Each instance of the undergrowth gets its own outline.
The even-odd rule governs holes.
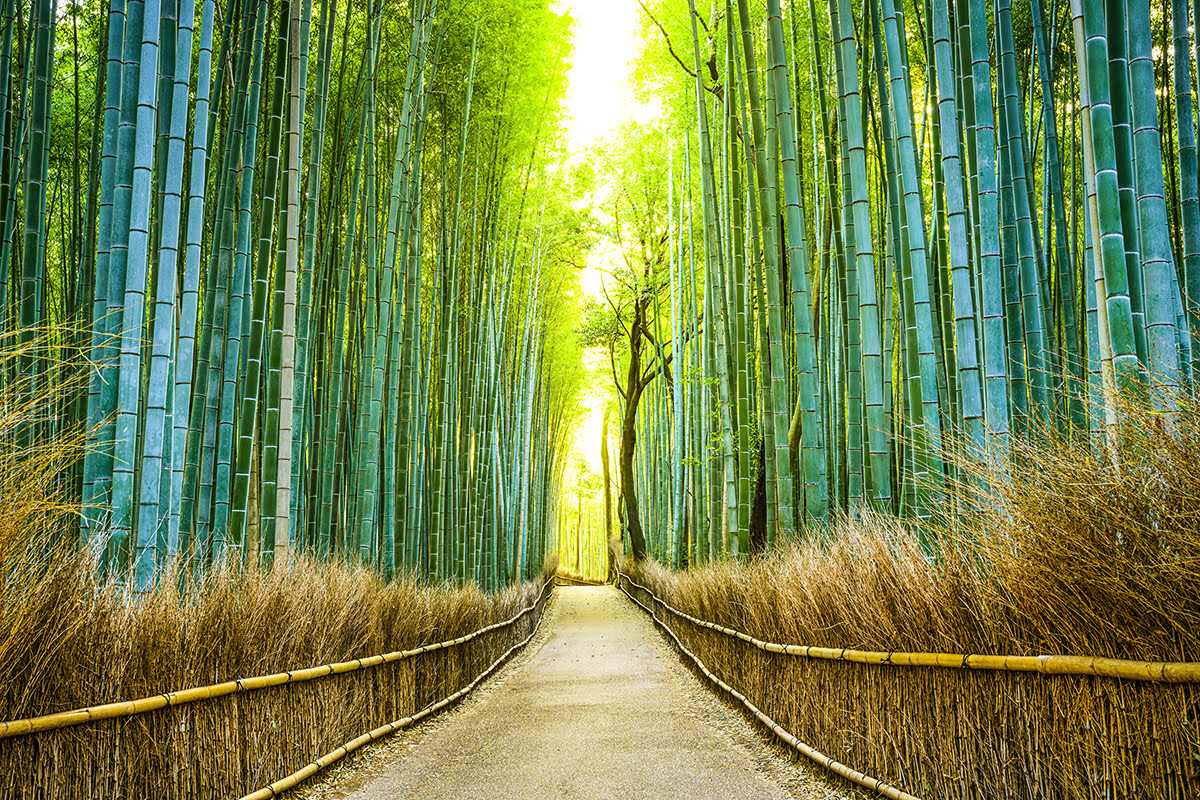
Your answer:
[[[114,581],[99,578],[97,545],[78,546],[79,506],[69,489],[69,472],[84,452],[83,431],[60,431],[51,436],[30,436],[31,426],[46,418],[46,400],[16,379],[0,392],[0,720],[11,720],[261,674],[346,660],[454,638],[509,617],[533,601],[541,583],[527,584],[489,595],[472,586],[425,586],[405,577],[387,582],[367,567],[297,558],[270,571],[218,568],[180,592],[178,576],[162,576],[153,592],[137,595]],[[0,340],[0,374],[16,376],[19,359],[37,357],[47,342],[36,339],[22,346]],[[58,384],[66,392],[77,390],[80,384],[66,379]],[[553,573],[557,563],[548,563],[544,577]]]
[[[832,525],[748,563],[718,563],[674,574],[654,563],[628,565],[685,611],[773,641],[866,649],[968,653],[1095,655],[1139,660],[1200,661],[1200,402],[1185,395],[1173,414],[1163,414],[1142,401],[1125,400],[1109,445],[1072,440],[1044,431],[1012,439],[1012,473],[958,458],[957,507],[975,509],[946,516],[940,524],[902,520],[869,511],[836,520]],[[932,554],[920,541],[935,542]]]

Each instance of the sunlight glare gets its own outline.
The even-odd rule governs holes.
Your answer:
[[[566,103],[568,117],[566,124],[569,150],[573,159],[579,159],[623,123],[631,120],[639,124],[649,123],[661,114],[661,102],[641,103],[636,99],[630,80],[632,61],[640,50],[637,0],[555,0],[555,12],[569,14],[575,21],[572,62],[567,74],[568,84]],[[600,350],[590,350],[584,353],[585,367],[591,377],[581,397],[584,413],[574,431],[574,451],[591,472],[601,473],[600,446],[604,407],[609,402],[611,378],[607,361]],[[581,276],[581,289],[593,298],[602,299],[606,276],[620,255],[610,243],[603,240],[596,242],[589,253],[587,265]],[[594,208],[602,202],[604,188],[599,188],[587,199]],[[610,422],[610,436],[617,421],[614,417]]]
[[[637,0],[556,0],[554,8],[559,13],[568,13],[575,21],[572,63],[568,72],[567,109],[568,113],[567,132],[570,150],[575,154],[584,151],[616,126],[639,111],[640,104],[635,100],[629,82],[630,62],[638,49]]]

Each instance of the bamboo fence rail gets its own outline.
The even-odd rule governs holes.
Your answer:
[[[734,629],[694,617],[676,608],[660,598],[651,590],[621,573],[621,577],[633,586],[647,593],[662,607],[674,615],[700,627],[707,628],[749,643],[763,651],[801,657],[873,664],[1042,673],[1050,675],[1078,675],[1173,683],[1200,683],[1200,662],[1144,662],[1089,656],[1048,655],[1030,656],[872,651],[767,642]]]
[[[243,679],[5,723],[0,726],[0,797],[152,797],[198,799],[240,797],[252,787],[266,785],[272,775],[288,774],[261,792],[291,780],[291,787],[368,742],[406,726],[458,700],[534,635],[555,581],[547,575],[534,601],[511,617],[450,640],[354,660]],[[374,726],[387,719],[395,720],[350,740],[366,721]],[[311,753],[328,753],[314,762]]]
[[[621,572],[618,582],[630,599],[648,612],[704,674],[741,703],[781,739],[817,763],[861,785],[893,798],[1019,798],[1145,797],[1192,800],[1200,787],[1200,700],[1193,685],[1200,681],[1200,665],[1064,656],[994,656],[861,651],[768,642],[688,614]],[[834,753],[865,771],[854,770],[823,754]]]
[[[539,614],[538,622],[528,636],[511,647],[495,660],[468,685],[419,712],[380,726],[342,745],[299,770],[265,787],[244,796],[239,800],[267,800],[295,787],[312,776],[335,763],[364,745],[407,727],[461,699],[498,668],[512,654],[529,643],[537,632],[541,619]],[[542,602],[550,586],[555,585],[553,580],[548,579],[534,604],[522,611],[518,616],[522,616]],[[504,625],[516,620],[512,620],[497,625]]]
[[[793,735],[764,713],[743,694],[709,670],[697,655],[690,651],[669,626],[655,615],[653,610],[634,597],[623,585],[622,588],[631,601],[650,614],[652,619],[668,634],[683,654],[687,656],[706,677],[737,700],[776,735],[802,754],[826,768],[855,783],[894,800],[922,800],[917,796],[910,794],[839,762],[806,744]],[[618,575],[628,583],[644,591],[655,601],[659,599],[645,587],[635,583],[622,573]]]
[[[603,581],[571,575],[555,574],[555,580],[559,586],[596,586],[603,585]]]
[[[372,667],[463,644],[491,631],[511,625],[540,605],[544,588],[538,599],[512,617],[451,640],[429,644],[416,648],[296,670],[234,680],[146,697],[131,701],[111,703],[20,720],[0,722],[0,739],[58,729],[100,720],[115,719],[238,693],[249,692],[292,683],[297,683]]]

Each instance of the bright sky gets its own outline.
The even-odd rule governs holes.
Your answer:
[[[575,21],[573,62],[568,74],[567,110],[570,116],[567,129],[571,150],[577,153],[586,149],[635,112],[635,102],[628,84],[629,62],[635,54],[637,34],[637,0],[557,0],[555,10],[568,13]]]
[[[568,13],[575,20],[573,64],[568,72],[567,109],[567,133],[572,156],[578,158],[621,124],[631,119],[643,120],[657,112],[636,101],[629,81],[631,62],[639,49],[637,0],[555,0],[555,11]],[[600,445],[603,417],[603,397],[594,388],[584,394],[585,416],[576,430],[575,449],[595,473],[601,473]],[[581,277],[582,288],[590,294],[600,295],[604,269],[618,255],[610,248],[599,242],[590,253],[587,267]],[[606,372],[601,372],[596,381],[610,382]],[[587,354],[588,362],[596,362],[596,354]]]

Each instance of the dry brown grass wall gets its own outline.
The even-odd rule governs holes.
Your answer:
[[[1013,477],[976,471],[961,488],[976,493],[982,511],[926,533],[941,544],[933,556],[921,548],[912,526],[870,513],[749,564],[721,564],[674,574],[654,564],[626,565],[638,580],[685,613],[773,642],[868,650],[1016,655],[1058,654],[1176,662],[1200,662],[1200,412],[1187,402],[1173,417],[1130,405],[1116,443],[1117,464],[1084,443],[1017,442],[1014,457],[1025,466]],[[744,641],[692,624],[659,609],[657,615],[715,673],[802,741],[842,763],[924,798],[1138,798],[1194,800],[1200,796],[1200,686],[1082,676],[852,663],[765,652]]]
[[[135,596],[97,578],[95,554],[74,548],[79,508],[65,487],[83,448],[82,433],[65,431],[25,446],[30,422],[44,417],[46,399],[12,386],[0,394],[0,721],[23,719],[244,678],[356,659],[453,639],[509,618],[533,602],[558,565],[548,562],[541,581],[489,596],[473,588],[428,588],[403,579],[385,583],[372,570],[300,560],[267,573],[219,571],[181,595],[170,578],[149,595]],[[532,613],[462,644],[365,669],[40,733],[0,739],[0,799],[79,800],[86,798],[236,798],[282,778],[371,729],[421,710],[467,686],[502,654],[529,636],[540,620],[544,601]],[[38,355],[39,341],[18,347],[0,336],[0,370],[12,375],[15,358]]]
[[[65,559],[44,576],[20,619],[6,615],[0,623],[0,640],[10,643],[0,662],[0,719],[10,720],[293,669],[344,661],[456,638],[514,615],[537,598],[541,585],[524,585],[491,597],[473,588],[424,588],[405,582],[384,583],[371,571],[303,562],[268,574],[219,575],[182,597],[168,587],[139,600],[95,582],[82,559]],[[530,635],[540,618],[541,604],[532,614],[463,644],[366,669],[126,717],[0,740],[0,797],[79,798],[237,798],[295,771],[342,744],[378,726],[420,710],[466,686],[504,652]]]

